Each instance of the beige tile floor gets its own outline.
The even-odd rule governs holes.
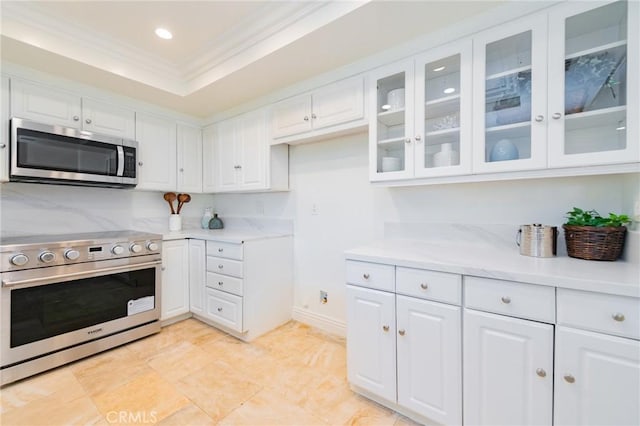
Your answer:
[[[167,425],[416,425],[408,419],[350,391],[346,379],[345,341],[324,334],[308,326],[292,321],[249,344],[240,341],[194,319],[189,319],[165,328],[161,333],[4,387],[0,391],[0,424],[4,426],[145,424]]]

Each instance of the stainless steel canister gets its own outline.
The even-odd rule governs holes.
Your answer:
[[[516,237],[516,242],[520,249],[520,254],[535,257],[552,257],[556,255],[557,249],[557,240],[558,232],[557,227],[538,224],[533,224],[529,225],[521,225]]]

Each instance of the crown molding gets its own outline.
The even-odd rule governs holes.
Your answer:
[[[172,63],[138,48],[105,35],[93,33],[90,28],[49,14],[29,2],[2,2],[2,24],[0,31],[2,35],[120,76],[180,96],[187,96],[280,49],[323,26],[366,4],[371,0],[354,1],[268,2],[256,12],[236,25],[233,29],[202,47],[201,51],[183,64]]]

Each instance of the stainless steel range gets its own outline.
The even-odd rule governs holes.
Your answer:
[[[0,384],[6,384],[57,366],[122,344],[159,331],[161,268],[161,235],[130,231],[117,231],[85,234],[51,235],[5,239],[0,245]]]

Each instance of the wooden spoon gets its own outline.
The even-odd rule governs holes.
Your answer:
[[[183,205],[191,201],[191,196],[188,194],[178,194],[178,200],[179,204],[178,205],[177,214],[179,214],[181,210]]]
[[[176,194],[172,192],[168,192],[164,194],[164,200],[165,200],[169,203],[171,211],[171,214],[176,214],[175,209],[174,211],[173,203],[177,198]]]

